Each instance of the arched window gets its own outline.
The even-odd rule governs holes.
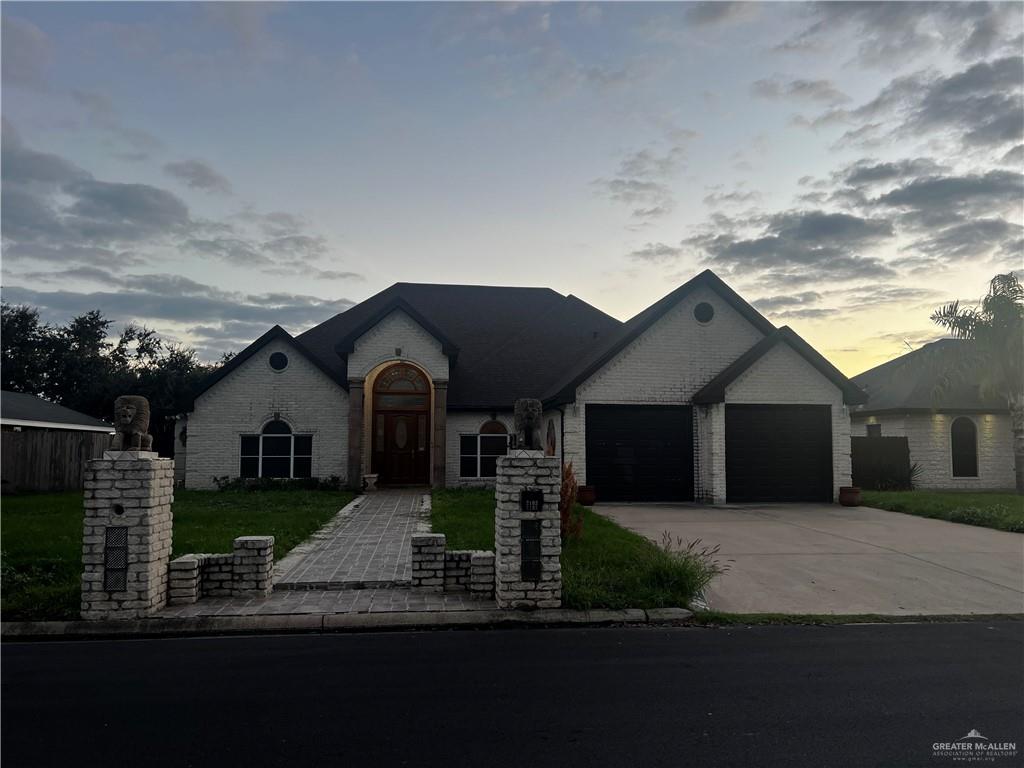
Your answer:
[[[430,385],[425,376],[415,367],[404,364],[396,364],[384,370],[374,381],[374,408],[378,410],[429,410]]]
[[[496,466],[497,458],[507,454],[508,446],[508,432],[504,424],[496,420],[491,420],[483,424],[477,434],[460,434],[460,476],[464,478],[492,478],[496,476]]]
[[[240,476],[244,478],[311,478],[312,448],[312,435],[294,435],[289,425],[282,420],[274,420],[267,423],[259,435],[241,435]]]
[[[961,416],[953,420],[951,427],[951,439],[952,473],[953,477],[978,477],[977,449],[977,430],[973,420],[967,417]]]

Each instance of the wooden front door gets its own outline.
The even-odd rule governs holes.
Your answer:
[[[383,370],[374,384],[373,440],[372,471],[378,473],[380,483],[397,485],[430,484],[430,388],[425,376],[413,366],[400,363]]]
[[[426,484],[429,480],[429,453],[427,449],[428,440],[426,415],[413,413],[387,413],[378,413],[378,429],[383,438],[383,444],[380,448],[380,482],[387,484]]]

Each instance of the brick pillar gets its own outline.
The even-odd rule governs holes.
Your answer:
[[[273,549],[275,540],[273,536],[244,536],[233,539],[232,574],[233,578],[232,593],[236,595],[269,595],[272,589]]]
[[[169,565],[169,593],[168,604],[173,605],[192,604],[198,601],[200,594],[202,555],[189,554],[172,560]]]
[[[428,533],[412,534],[411,541],[411,586],[441,593],[444,588],[446,536],[442,534]]]
[[[87,462],[85,474],[81,616],[88,620],[141,618],[160,611],[167,603],[169,562],[172,545],[172,513],[174,460],[158,458],[156,453],[145,451],[105,452],[104,458]]]
[[[561,576],[560,557],[561,549],[559,504],[560,494],[560,460],[556,457],[545,457],[541,451],[513,450],[510,455],[497,458],[495,529],[495,599],[499,608],[555,608],[561,605]]]
[[[446,484],[446,433],[447,397],[448,381],[434,381],[434,404],[432,420],[433,424],[432,455],[432,487],[443,488]]]
[[[472,597],[487,598],[492,598],[494,594],[495,578],[495,553],[488,551],[475,551],[471,553],[469,590]]]
[[[364,379],[349,379],[348,445],[347,478],[347,484],[349,488],[358,491],[362,491],[362,453],[363,433]]]

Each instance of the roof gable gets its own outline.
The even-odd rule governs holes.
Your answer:
[[[284,340],[336,383],[343,384],[339,379],[336,372],[326,365],[319,357],[312,353],[297,339],[293,337],[281,326],[276,325],[207,377],[200,388],[193,397],[193,402],[219,382],[245,363],[270,342],[276,340]]]
[[[364,320],[347,332],[334,347],[339,356],[346,356],[354,350],[357,340],[397,310],[403,312],[418,324],[429,334],[441,344],[442,352],[449,357],[450,363],[454,363],[458,355],[459,348],[437,327],[405,299],[401,295],[393,297],[377,309]]]
[[[868,396],[790,328],[784,326],[765,337],[722,371],[696,393],[691,400],[698,404],[707,404],[724,402],[727,388],[742,374],[749,369],[769,351],[779,344],[786,344],[795,351],[842,392],[844,403],[851,404],[864,403]]]
[[[710,270],[705,270],[623,324],[585,359],[580,361],[556,386],[546,393],[544,400],[549,404],[573,402],[577,388],[605,365],[686,297],[701,287],[709,288],[722,298],[725,302],[759,331],[767,335],[775,332],[775,327],[762,315]]]

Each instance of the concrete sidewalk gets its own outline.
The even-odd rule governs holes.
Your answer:
[[[705,545],[721,547],[719,559],[731,567],[713,582],[707,594],[710,609],[741,613],[767,613],[923,615],[1015,614],[1024,612],[1024,535],[862,507],[851,508],[822,504],[781,504],[705,506],[691,504],[609,505],[595,506],[595,510],[660,544],[664,530],[688,542],[699,538]]]

